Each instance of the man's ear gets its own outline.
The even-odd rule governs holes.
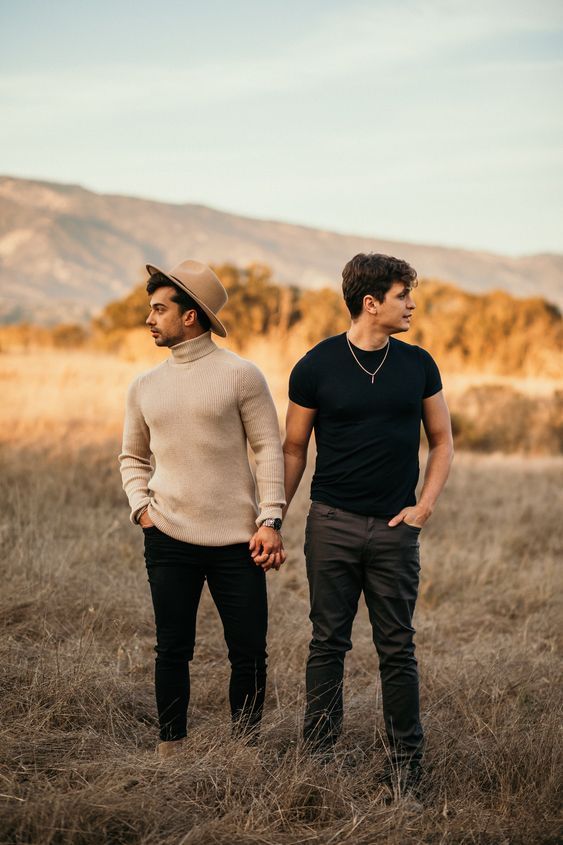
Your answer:
[[[364,297],[363,302],[364,307],[367,312],[371,314],[377,314],[377,306],[379,305],[378,301],[371,295],[369,294]]]
[[[190,327],[194,325],[197,319],[197,312],[193,309],[189,309],[183,313],[183,323],[186,327]]]

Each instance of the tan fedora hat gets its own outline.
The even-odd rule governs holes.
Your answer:
[[[197,261],[191,260],[185,260],[168,272],[149,264],[145,266],[151,276],[157,273],[161,274],[183,290],[199,305],[209,318],[211,325],[211,330],[221,337],[226,337],[227,331],[216,315],[226,303],[228,299],[228,294],[215,273],[207,266]]]

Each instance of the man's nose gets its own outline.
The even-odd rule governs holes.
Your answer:
[[[151,311],[148,316],[145,322],[146,322],[146,325],[150,325],[154,324],[154,320],[152,312]]]

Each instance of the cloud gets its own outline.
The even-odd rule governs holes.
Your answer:
[[[550,2],[478,3],[470,6],[456,0],[412,0],[400,3],[385,2],[359,3],[326,12],[315,26],[307,20],[302,34],[293,41],[271,45],[257,44],[254,53],[224,60],[217,56],[192,66],[189,57],[168,56],[151,63],[150,55],[141,57],[133,64],[119,61],[94,68],[56,69],[30,73],[7,70],[0,86],[0,93],[9,107],[17,109],[48,102],[49,109],[65,110],[75,108],[97,114],[125,107],[131,109],[149,102],[185,102],[192,106],[247,100],[255,98],[325,90],[334,84],[342,85],[371,76],[374,84],[409,74],[419,65],[472,63],[473,70],[495,61],[491,56],[472,62],[470,48],[484,39],[490,42],[497,38],[543,31],[563,24],[563,6]],[[513,59],[496,60],[511,66]],[[462,59],[463,48],[469,48],[469,54]]]

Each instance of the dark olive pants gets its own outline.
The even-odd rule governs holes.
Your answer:
[[[190,693],[189,663],[193,656],[196,633],[196,615],[205,580],[221,617],[231,667],[229,698],[235,733],[258,728],[262,714],[266,680],[267,597],[264,571],[252,561],[247,543],[219,547],[204,547],[178,541],[154,527],[145,529],[145,557],[156,622],[155,688],[161,740],[175,740],[186,736],[187,715]]]
[[[394,528],[389,527],[386,519],[358,515],[313,501],[307,522],[305,549],[310,595],[313,632],[306,672],[307,702],[304,727],[305,739],[319,747],[331,747],[341,731],[343,716],[343,674],[345,653],[352,648],[351,633],[360,595],[364,593],[372,627],[374,643],[379,657],[385,727],[393,756],[398,762],[419,760],[422,754],[423,735],[419,714],[419,688],[412,622],[419,582],[419,530],[403,522]]]

